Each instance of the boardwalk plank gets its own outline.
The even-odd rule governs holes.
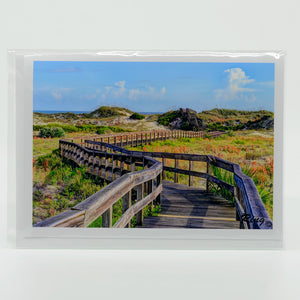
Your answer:
[[[239,222],[235,220],[236,212],[234,204],[219,196],[196,187],[191,187],[182,184],[178,184],[164,180],[163,183],[163,190],[161,200],[161,211],[159,215],[145,218],[144,221],[143,228],[194,228],[217,229],[239,229]]]

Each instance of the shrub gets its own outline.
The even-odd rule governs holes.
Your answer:
[[[228,130],[230,131],[227,131],[227,135],[230,137],[233,137],[235,135],[232,130]]]
[[[65,136],[65,133],[63,129],[61,128],[59,128],[53,127],[51,131],[51,135],[52,133],[51,137],[61,137]]]
[[[50,138],[57,137],[63,137],[65,135],[65,131],[61,128],[52,127],[52,128],[49,127],[45,127],[41,129],[39,133],[39,137],[47,138],[52,137]]]
[[[136,113],[133,113],[130,117],[130,119],[139,120],[141,120],[145,118],[146,117],[140,114],[135,112]]]
[[[162,125],[167,126],[172,122],[178,117],[179,117],[179,111],[169,111],[171,112],[167,112],[159,116],[158,121],[159,124]]]

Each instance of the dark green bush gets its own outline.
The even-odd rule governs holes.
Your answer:
[[[47,127],[45,127],[41,129],[39,133],[39,137],[47,138],[52,137],[50,138],[59,137],[63,137],[65,135],[65,131],[61,128],[51,127],[53,128]]]
[[[171,112],[167,112],[159,116],[158,121],[159,124],[162,125],[167,126],[172,122],[178,117],[179,117],[179,111],[169,111]]]
[[[130,117],[130,119],[139,120],[141,120],[145,118],[146,117],[140,114],[135,112],[136,113],[133,113]]]

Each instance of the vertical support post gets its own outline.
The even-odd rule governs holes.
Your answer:
[[[105,179],[108,180],[108,158],[106,154],[105,156],[105,170],[104,168],[105,175]]]
[[[61,157],[63,157],[63,147],[61,142],[59,142],[59,152]]]
[[[103,138],[101,136],[100,141],[102,144],[103,142]],[[103,151],[103,145],[101,145],[100,150]]]
[[[138,134],[136,134],[136,146],[138,146]]]
[[[157,189],[160,185],[161,183],[161,179],[162,175],[160,172],[156,178],[156,187]],[[160,194],[156,197],[155,201],[155,205],[160,205],[161,203],[161,194]]]
[[[128,144],[128,135],[126,135],[126,147]]]
[[[210,168],[210,164],[211,163],[207,162],[207,168],[206,172],[209,176],[211,172]],[[206,191],[209,192],[209,181],[210,180],[206,179]]]
[[[102,227],[107,227],[111,228],[112,226],[112,221],[113,207],[110,207],[108,210],[103,213],[102,218]]]
[[[123,136],[121,134],[120,139],[120,147],[123,147]]]
[[[175,170],[174,177],[174,183],[178,183],[178,174]],[[175,159],[175,168],[177,169],[179,165],[179,163],[178,159]]]
[[[114,154],[112,157],[112,180],[113,182],[116,178],[115,167],[116,169],[116,160],[114,158]]]
[[[124,214],[128,208],[130,208],[132,200],[132,193],[131,189],[128,193],[123,196],[123,198],[122,213]],[[129,228],[130,226],[130,222],[124,227]]]
[[[163,169],[162,176],[162,179],[165,180],[166,180],[166,171]],[[163,158],[162,164],[163,162],[163,168],[164,168],[165,165],[166,167],[166,158]]]
[[[154,190],[154,184],[153,179],[152,179],[147,182],[148,187],[147,185],[148,191],[148,195],[152,193]],[[152,210],[153,208],[153,200],[151,203],[150,209]]]
[[[189,186],[193,186],[193,176],[192,178],[191,174],[189,174]],[[189,171],[193,171],[193,162],[191,159],[189,162]]]
[[[130,157],[130,171],[133,172],[135,171],[135,162],[133,161],[133,157]]]
[[[120,167],[120,178],[123,174],[124,166],[124,158],[121,158]]]
[[[138,226],[142,226],[143,224],[143,209],[139,211],[136,215],[136,222]],[[137,202],[141,200],[142,198],[143,200],[143,184],[141,184],[137,186]]]

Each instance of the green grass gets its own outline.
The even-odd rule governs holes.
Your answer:
[[[74,167],[67,161],[59,157],[57,149],[50,154],[40,157],[33,163],[33,218],[45,219],[58,214],[70,208],[84,200],[98,191],[105,185],[103,183],[99,178],[90,176],[85,167]]]

